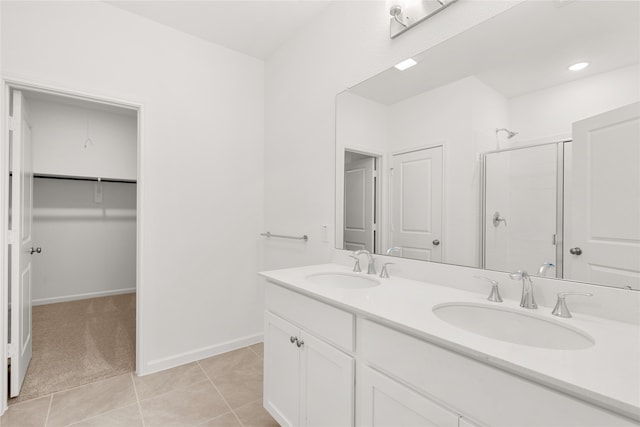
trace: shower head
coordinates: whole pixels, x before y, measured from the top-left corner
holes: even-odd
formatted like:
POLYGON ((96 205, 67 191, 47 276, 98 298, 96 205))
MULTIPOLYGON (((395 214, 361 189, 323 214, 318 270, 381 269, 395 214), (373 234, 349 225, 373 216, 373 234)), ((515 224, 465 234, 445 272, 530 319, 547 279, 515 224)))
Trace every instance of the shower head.
POLYGON ((507 139, 511 139, 512 138, 518 134, 518 132, 514 132, 509 130, 505 128, 496 128, 495 134, 496 132, 496 137, 499 132, 503 131, 507 133, 507 139))

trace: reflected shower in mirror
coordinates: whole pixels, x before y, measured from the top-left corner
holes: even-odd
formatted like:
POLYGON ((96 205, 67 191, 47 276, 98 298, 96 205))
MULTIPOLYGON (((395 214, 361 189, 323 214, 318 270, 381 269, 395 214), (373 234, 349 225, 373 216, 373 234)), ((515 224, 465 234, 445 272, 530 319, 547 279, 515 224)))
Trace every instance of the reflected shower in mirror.
POLYGON ((640 290, 640 132, 639 3, 621 1, 559 2, 527 1, 416 56, 417 65, 402 72, 393 67, 337 95, 336 107, 336 247, 351 250, 365 248, 376 253, 502 271, 525 269, 528 273, 640 290), (571 64, 589 61, 589 66, 577 72, 569 69, 571 64))

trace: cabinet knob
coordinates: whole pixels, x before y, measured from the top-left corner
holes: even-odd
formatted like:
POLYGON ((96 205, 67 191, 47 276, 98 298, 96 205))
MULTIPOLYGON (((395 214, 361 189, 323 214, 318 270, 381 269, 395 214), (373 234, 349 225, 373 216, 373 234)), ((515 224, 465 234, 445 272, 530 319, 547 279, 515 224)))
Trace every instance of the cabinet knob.
POLYGON ((291 336, 290 338, 290 342, 293 343, 297 342, 298 340, 298 338, 294 336, 291 336))
POLYGON ((302 340, 297 340, 296 344, 298 348, 302 347, 304 345, 304 341, 302 340))
POLYGON ((582 249, 580 247, 577 247, 569 249, 569 252, 573 255, 578 255, 578 256, 582 254, 582 249))

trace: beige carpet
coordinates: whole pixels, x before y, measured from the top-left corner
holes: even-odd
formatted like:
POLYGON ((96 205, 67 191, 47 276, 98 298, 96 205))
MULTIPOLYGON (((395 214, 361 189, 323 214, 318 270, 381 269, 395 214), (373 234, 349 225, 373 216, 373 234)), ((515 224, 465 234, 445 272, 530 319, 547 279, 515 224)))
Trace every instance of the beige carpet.
POLYGON ((33 354, 20 395, 9 402, 15 403, 82 385, 124 373, 132 372, 135 368, 135 293, 38 306, 33 306, 33 354))

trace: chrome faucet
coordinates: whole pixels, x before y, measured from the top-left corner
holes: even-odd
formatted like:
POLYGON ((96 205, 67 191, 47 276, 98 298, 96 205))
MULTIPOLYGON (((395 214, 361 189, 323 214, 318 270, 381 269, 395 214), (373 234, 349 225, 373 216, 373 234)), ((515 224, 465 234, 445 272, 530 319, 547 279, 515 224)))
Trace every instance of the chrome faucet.
POLYGON ((367 274, 376 274, 375 263, 375 261, 372 255, 368 250, 363 249, 355 252, 354 251, 354 256, 358 257, 362 254, 366 254, 368 258, 368 261, 367 274))
POLYGON ((522 280, 522 286, 523 284, 520 306, 524 308, 531 309, 537 309, 537 305, 534 296, 533 283, 528 273, 522 270, 519 270, 516 272, 508 274, 510 278, 514 280, 522 280))
POLYGON ((395 264, 391 262, 388 262, 383 264, 381 272, 379 276, 381 278, 390 278, 389 273, 388 275, 388 270, 387 266, 393 264, 395 264))
POLYGON ((555 266, 553 263, 549 262, 544 262, 539 268, 538 272, 538 276, 546 276, 546 273, 549 268, 554 268, 555 266))
POLYGON ((567 307, 565 298, 567 295, 592 296, 594 295, 590 293, 570 292, 562 292, 557 294, 557 300, 556 305, 551 314, 558 317, 568 318, 572 317, 571 313, 567 307))
POLYGON ((360 263, 359 263, 360 261, 358 257, 353 255, 349 255, 349 257, 353 258, 355 261, 354 266, 352 271, 355 272, 361 272, 360 263))
POLYGON ((504 301, 503 300, 500 294, 499 289, 499 283, 496 281, 486 277, 482 276, 472 276, 475 278, 485 280, 491 283, 492 287, 491 292, 487 299, 488 300, 492 302, 496 302, 500 303, 504 301))
POLYGON ((385 255, 390 256, 394 256, 394 253, 400 250, 400 248, 395 246, 388 248, 386 252, 385 251, 385 255))

